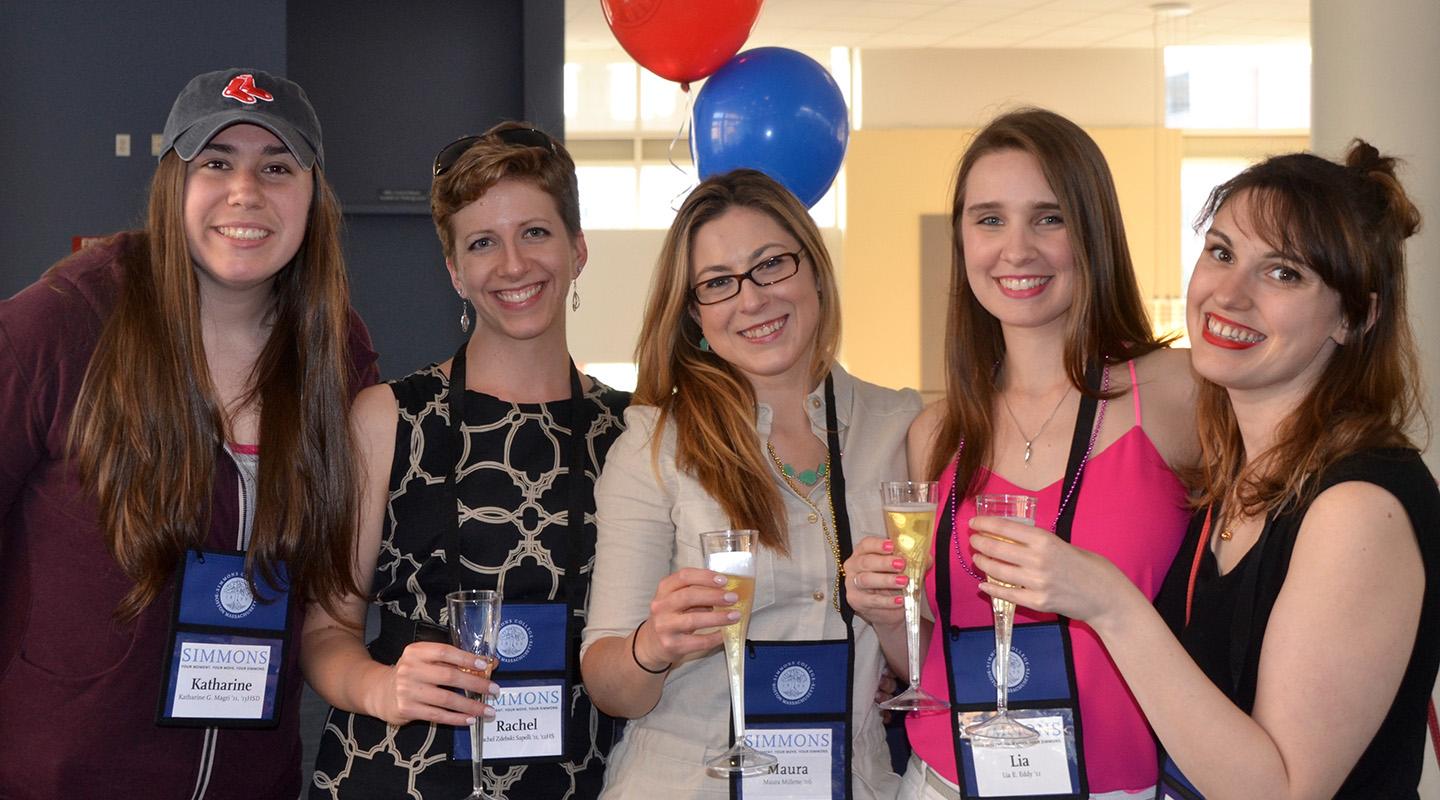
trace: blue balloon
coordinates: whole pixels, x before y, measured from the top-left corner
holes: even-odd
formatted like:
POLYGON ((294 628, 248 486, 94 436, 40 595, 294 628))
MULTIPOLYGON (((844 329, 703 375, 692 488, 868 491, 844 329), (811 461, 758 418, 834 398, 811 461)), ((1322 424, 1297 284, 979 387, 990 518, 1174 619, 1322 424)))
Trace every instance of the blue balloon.
POLYGON ((695 101, 691 145, 701 178, 743 167, 757 169, 780 181, 809 208, 819 201, 834 180, 843 161, 849 134, 847 106, 835 80, 816 60, 791 49, 776 47, 762 47, 739 53, 705 81, 695 101))

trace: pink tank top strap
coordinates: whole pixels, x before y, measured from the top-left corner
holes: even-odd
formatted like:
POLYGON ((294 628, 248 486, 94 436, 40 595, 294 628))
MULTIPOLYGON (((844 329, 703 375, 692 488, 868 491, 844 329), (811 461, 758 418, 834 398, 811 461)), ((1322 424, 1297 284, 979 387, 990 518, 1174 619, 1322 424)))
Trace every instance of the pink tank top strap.
POLYGON ((1131 382, 1131 391, 1133 400, 1135 423, 1137 427, 1143 427, 1140 397, 1140 391, 1135 368, 1135 359, 1128 360, 1129 371, 1131 382))

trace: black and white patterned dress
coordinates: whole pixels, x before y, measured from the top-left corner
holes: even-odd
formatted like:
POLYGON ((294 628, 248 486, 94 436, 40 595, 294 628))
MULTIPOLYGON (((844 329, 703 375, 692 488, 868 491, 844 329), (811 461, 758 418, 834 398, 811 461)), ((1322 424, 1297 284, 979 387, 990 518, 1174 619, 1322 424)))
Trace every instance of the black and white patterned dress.
MULTIPOLYGON (((505 602, 565 601, 564 574, 568 542, 569 471, 566 465, 572 410, 569 398, 541 404, 519 404, 471 391, 466 394, 462 457, 456 485, 465 588, 500 588, 505 602)), ((443 525, 436 524, 437 510, 445 508, 445 476, 455 465, 445 462, 443 440, 449 433, 448 377, 434 364, 390 384, 398 400, 399 412, 386 515, 374 579, 374 602, 393 618, 439 624, 445 595, 452 587, 450 567, 445 562, 443 525)), ((453 728, 417 722, 396 727, 372 717, 332 709, 323 733, 310 790, 310 798, 451 798, 464 796, 470 790, 470 763, 450 759, 453 728)), ((578 633, 584 626, 585 602, 574 608, 576 638, 570 643, 573 669, 567 749, 570 761, 486 768, 486 790, 499 800, 595 798, 600 790, 606 760, 621 723, 594 709, 578 677, 578 633)), ((629 395, 594 381, 585 398, 585 532, 579 556, 587 596, 595 539, 593 486, 610 446, 620 434, 629 395)), ((371 647, 378 659, 393 663, 394 657, 371 647)))

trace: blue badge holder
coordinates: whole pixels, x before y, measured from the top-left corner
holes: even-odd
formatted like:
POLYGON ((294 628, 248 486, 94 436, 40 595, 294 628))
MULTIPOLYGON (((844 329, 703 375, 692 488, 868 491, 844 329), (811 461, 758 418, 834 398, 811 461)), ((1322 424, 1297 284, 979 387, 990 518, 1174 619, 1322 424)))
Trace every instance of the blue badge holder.
MULTIPOLYGON (((815 641, 746 641, 745 687, 747 740, 757 749, 768 752, 828 747, 830 751, 828 782, 832 792, 822 800, 843 800, 846 796, 848 750, 851 742, 850 721, 851 686, 849 681, 850 649, 847 640, 823 640, 815 641)), ((804 767, 785 766, 784 758, 771 778, 801 787, 810 782, 810 774, 797 772, 804 767), (798 770, 787 774, 784 769, 798 770)), ((744 780, 734 779, 734 797, 744 798, 744 780)), ((811 799, 798 787, 793 797, 811 799)))
POLYGON ((256 594, 245 577, 245 553, 238 551, 200 550, 188 550, 179 570, 156 718, 156 725, 182 727, 273 728, 278 724, 284 680, 283 666, 290 638, 290 599, 288 575, 282 563, 275 578, 278 587, 256 574, 256 594))
POLYGON ((1157 795, 1157 800, 1204 800, 1204 796, 1200 792, 1179 769, 1167 755, 1162 758, 1162 766, 1157 795))
MULTIPOLYGON (((558 704, 562 710, 560 718, 560 752, 552 756, 513 758, 498 758, 486 755, 484 764, 497 766, 559 762, 566 760, 566 745, 570 734, 568 709, 571 702, 572 686, 568 677, 570 653, 568 630, 569 610, 565 602, 513 603, 502 603, 501 621, 497 641, 499 664, 492 677, 519 703, 558 704)), ((472 757, 468 726, 453 727, 452 759, 470 761, 472 757)), ((487 721, 484 728, 488 731, 495 721, 487 721)))

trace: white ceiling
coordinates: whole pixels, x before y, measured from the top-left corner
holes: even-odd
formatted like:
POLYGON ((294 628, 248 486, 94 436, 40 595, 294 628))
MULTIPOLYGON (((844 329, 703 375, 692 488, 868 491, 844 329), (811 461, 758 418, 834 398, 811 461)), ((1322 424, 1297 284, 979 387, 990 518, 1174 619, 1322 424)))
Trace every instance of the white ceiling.
MULTIPOLYGON (((1203 45, 1236 44, 1307 43, 1309 35, 1309 0, 1188 0, 1192 14, 1178 18, 1157 16, 1150 0, 766 0, 747 46, 777 45, 805 49, 834 47, 869 48, 1150 48, 1158 43, 1203 45)), ((566 0, 567 48, 578 50, 604 50, 618 47, 605 22, 599 0, 566 0)), ((668 0, 672 2, 702 2, 706 0, 668 0)))

